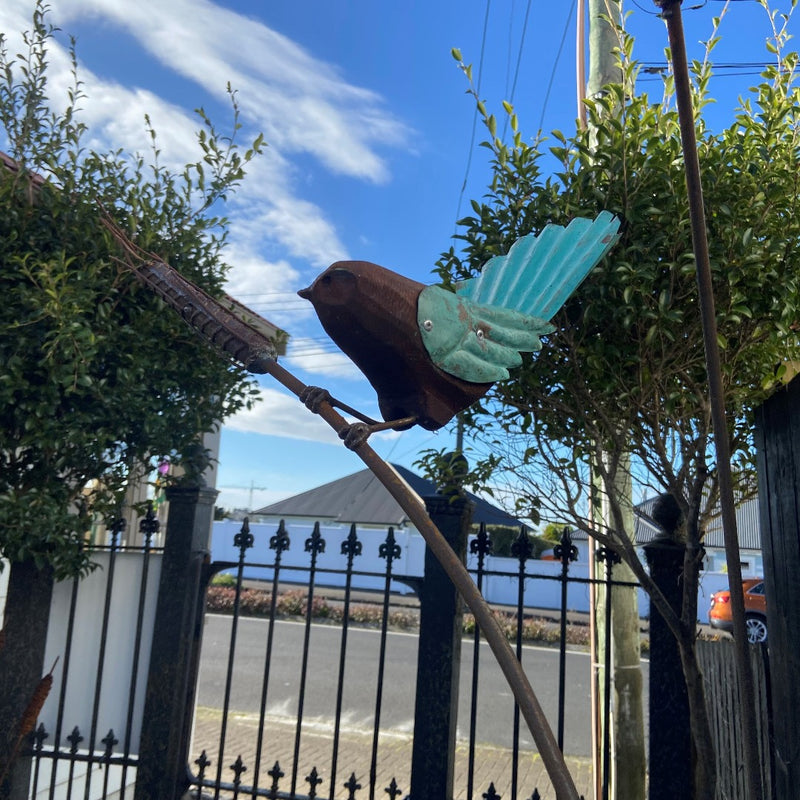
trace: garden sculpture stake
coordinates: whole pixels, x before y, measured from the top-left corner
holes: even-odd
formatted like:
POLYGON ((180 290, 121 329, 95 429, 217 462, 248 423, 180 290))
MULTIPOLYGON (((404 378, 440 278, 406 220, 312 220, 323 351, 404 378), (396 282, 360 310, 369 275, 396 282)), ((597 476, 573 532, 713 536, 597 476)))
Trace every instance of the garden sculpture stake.
POLYGON ((469 607, 501 667, 545 765, 558 800, 579 800, 579 794, 534 691, 494 616, 464 566, 429 517, 422 503, 388 463, 382 460, 367 443, 369 433, 380 428, 407 428, 416 423, 432 431, 446 424, 457 413, 485 394, 494 382, 508 377, 508 369, 521 363, 520 353, 540 349, 540 336, 553 330, 547 323, 583 279, 616 242, 618 221, 605 211, 594 220, 576 219, 566 228, 550 225, 539 235, 520 238, 507 255, 491 259, 477 278, 461 283, 454 294, 438 287, 428 287, 368 262, 337 262, 299 294, 312 302, 328 334, 362 370, 377 392, 384 422, 380 424, 332 398, 323 390, 305 385, 277 363, 275 348, 266 333, 266 321, 226 295, 221 302, 205 293, 164 262, 135 248, 106 216, 105 223, 123 247, 128 267, 210 342, 253 373, 269 373, 334 428, 403 508, 469 607), (356 416, 361 422, 349 425, 334 406, 356 416))

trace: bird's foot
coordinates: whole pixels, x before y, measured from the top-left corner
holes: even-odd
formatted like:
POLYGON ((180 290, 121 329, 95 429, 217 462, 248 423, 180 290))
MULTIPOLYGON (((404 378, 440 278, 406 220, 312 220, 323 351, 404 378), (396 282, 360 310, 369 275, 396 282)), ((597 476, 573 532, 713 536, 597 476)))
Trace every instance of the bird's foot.
POLYGON ((363 422, 352 423, 342 428, 338 433, 339 437, 343 440, 345 445, 348 449, 355 450, 367 441, 371 434, 378 431, 408 427, 416 422, 417 416, 412 416, 387 422, 367 424, 363 422))
POLYGON ((299 398, 308 409, 314 413, 319 413, 319 407, 324 401, 334 406, 334 401, 328 390, 314 386, 307 386, 299 393, 299 398))
POLYGON ((367 441, 372 432, 372 427, 362 422, 356 422, 345 426, 338 432, 339 438, 343 440, 345 446, 351 450, 355 450, 367 441))

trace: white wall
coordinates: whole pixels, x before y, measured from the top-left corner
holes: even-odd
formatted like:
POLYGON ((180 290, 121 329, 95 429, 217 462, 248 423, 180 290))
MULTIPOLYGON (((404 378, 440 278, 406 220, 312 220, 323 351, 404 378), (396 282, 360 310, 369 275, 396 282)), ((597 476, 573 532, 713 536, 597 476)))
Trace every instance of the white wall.
MULTIPOLYGON (((116 561, 97 721, 96 749, 102 750, 101 741, 111 728, 119 742, 113 750, 120 752, 124 749, 129 697, 133 671, 134 637, 137 627, 138 606, 143 561, 140 553, 117 553, 116 561)), ((80 582, 71 648, 63 718, 62 739, 77 725, 84 738, 80 748, 87 747, 92 723, 109 561, 108 552, 92 555, 101 566, 80 582)), ((73 581, 56 583, 53 596, 45 659, 45 669, 49 670, 55 660, 59 659, 54 674, 54 683, 39 719, 51 735, 45 744, 52 744, 64 672, 73 581)), ((137 753, 161 565, 161 554, 150 555, 132 728, 131 752, 137 753)))

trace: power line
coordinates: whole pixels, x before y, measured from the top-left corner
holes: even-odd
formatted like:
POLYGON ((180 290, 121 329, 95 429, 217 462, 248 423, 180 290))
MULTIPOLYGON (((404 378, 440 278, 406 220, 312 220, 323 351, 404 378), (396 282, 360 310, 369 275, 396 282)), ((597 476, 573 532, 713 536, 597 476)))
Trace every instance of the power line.
POLYGON ((560 58, 562 54, 567 34, 570 27, 570 22, 573 16, 577 0, 573 0, 569 11, 556 57, 548 84, 543 104, 541 117, 538 130, 541 132, 543 128, 545 114, 560 58))
MULTIPOLYGON (((508 102, 513 105, 523 52, 531 4, 531 0, 528 0, 525 13, 519 47, 518 49, 513 81, 508 102)), ((506 115, 503 130, 503 138, 505 138, 508 122, 508 117, 506 115)))
MULTIPOLYGON (((477 103, 472 117, 473 119, 464 178, 459 195, 454 226, 457 226, 458 219, 460 218, 461 206, 466 188, 472 160, 478 115, 477 103)), ((487 33, 490 8, 490 0, 487 0, 484 21, 480 55, 476 91, 480 100, 480 92, 487 33)), ((453 237, 455 237, 456 229, 454 229, 453 237)))

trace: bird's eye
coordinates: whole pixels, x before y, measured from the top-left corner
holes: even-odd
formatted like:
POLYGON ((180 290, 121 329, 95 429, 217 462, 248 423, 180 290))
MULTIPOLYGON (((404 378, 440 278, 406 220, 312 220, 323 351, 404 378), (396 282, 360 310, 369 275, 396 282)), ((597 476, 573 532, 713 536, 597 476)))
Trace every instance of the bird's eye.
POLYGON ((484 340, 484 331, 481 329, 479 327, 476 331, 476 336, 480 342, 484 340))
POLYGON ((430 320, 425 320, 423 323, 423 327, 425 331, 430 332, 433 328, 433 322, 430 320))

